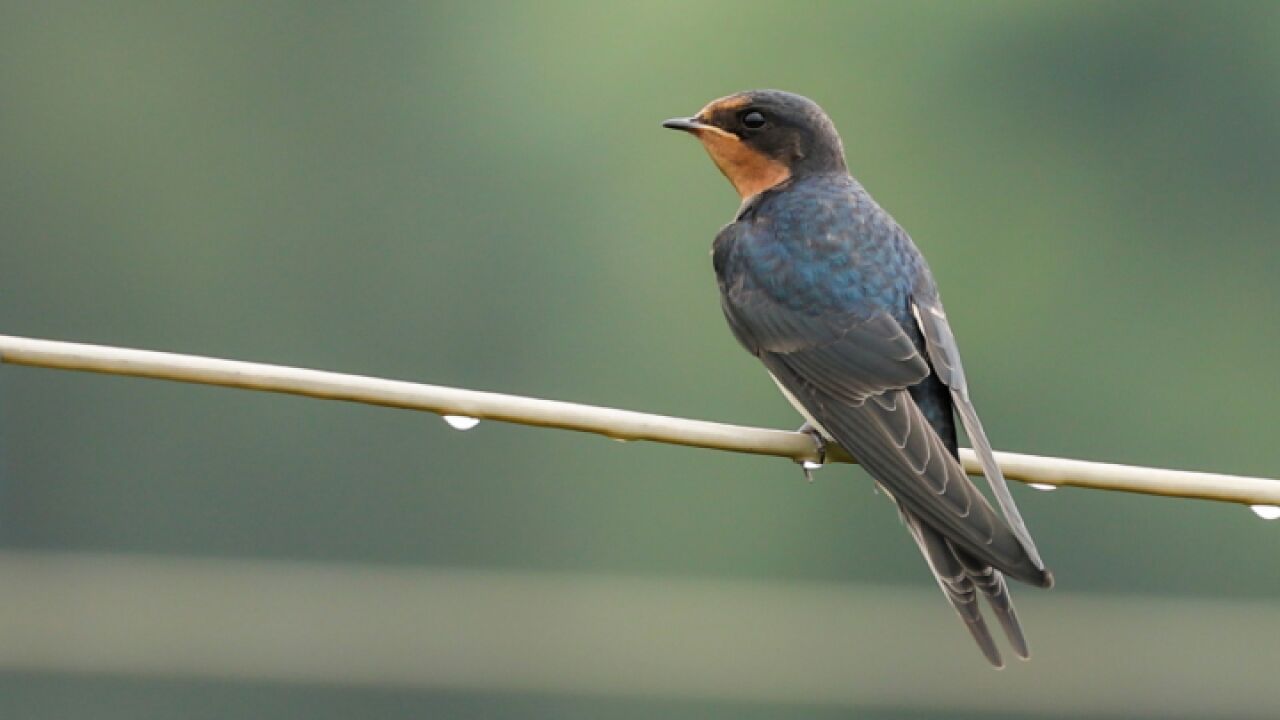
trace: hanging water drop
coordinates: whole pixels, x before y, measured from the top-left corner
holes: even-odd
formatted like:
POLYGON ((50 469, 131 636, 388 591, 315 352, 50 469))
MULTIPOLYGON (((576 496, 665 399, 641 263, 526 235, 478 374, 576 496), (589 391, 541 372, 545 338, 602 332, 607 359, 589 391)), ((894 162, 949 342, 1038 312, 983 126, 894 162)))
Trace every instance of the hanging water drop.
POLYGON ((813 483, 814 480, 812 472, 816 470, 821 469, 824 465, 820 462, 806 460, 801 462, 802 471, 805 478, 809 483, 813 483))
POLYGON ((1280 519, 1280 506, 1275 505, 1258 504, 1249 506, 1255 515, 1265 520, 1273 520, 1280 519))
POLYGON ((1029 483, 1029 487, 1041 491, 1048 492, 1053 491, 1058 489, 1058 486, 1050 484, 1042 483, 1029 483))
POLYGON ((474 417, 457 415, 443 415, 443 419, 447 424, 453 428, 461 431, 465 431, 473 428, 479 424, 480 420, 474 417))

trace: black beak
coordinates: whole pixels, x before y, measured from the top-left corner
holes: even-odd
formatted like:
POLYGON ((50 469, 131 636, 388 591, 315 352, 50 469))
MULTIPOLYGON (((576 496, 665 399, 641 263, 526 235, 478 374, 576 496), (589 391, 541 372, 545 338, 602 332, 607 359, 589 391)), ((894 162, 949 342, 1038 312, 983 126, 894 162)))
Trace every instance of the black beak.
POLYGON ((686 131, 694 131, 705 126, 694 117, 687 118, 674 118, 666 120, 661 125, 665 128, 686 131))

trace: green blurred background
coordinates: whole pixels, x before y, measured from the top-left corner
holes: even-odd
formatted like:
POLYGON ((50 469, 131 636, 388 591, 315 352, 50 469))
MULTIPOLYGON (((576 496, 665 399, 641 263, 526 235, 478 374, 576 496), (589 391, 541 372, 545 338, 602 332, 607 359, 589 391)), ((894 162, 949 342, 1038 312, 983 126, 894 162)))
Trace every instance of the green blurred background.
MULTIPOLYGON (((851 170, 915 237, 940 280, 985 425, 1001 450, 1261 476, 1280 475, 1275 429, 1280 203, 1280 6, 1273 3, 391 3, 6 3, 0 4, 0 332, 305 366, 785 429, 800 421, 722 324, 708 253, 711 238, 737 207, 736 197, 694 142, 657 126, 718 96, 753 87, 785 88, 818 99, 842 129, 851 170)), ((488 423, 463 435, 430 415, 272 395, 6 366, 0 369, 0 529, 10 590, 70 556, 107 573, 116 557, 164 560, 173 572, 219 559, 260 568, 369 568, 426 578, 473 574, 494 581, 620 582, 650 589, 720 587, 728 598, 772 591, 874 593, 910 599, 840 623, 879 627, 881 644, 847 649, 866 666, 839 667, 797 645, 757 649, 781 667, 821 669, 836 689, 762 691, 741 656, 704 645, 696 627, 631 663, 627 627, 617 628, 621 656, 590 659, 617 672, 598 684, 572 661, 537 656, 544 680, 513 680, 506 667, 477 661, 466 681, 430 671, 474 650, 424 643, 404 656, 423 676, 291 675, 287 647, 273 670, 162 670, 167 652, 200 659, 201 647, 170 648, 136 605, 50 616, 51 628, 134 619, 161 655, 76 662, 75 643, 54 662, 14 606, 0 607, 0 717, 737 717, 987 717, 1274 716, 1271 677, 1280 658, 1280 530, 1238 506, 1076 490, 1015 492, 1060 585, 1052 593, 1015 589, 1037 660, 990 672, 942 600, 895 514, 858 469, 825 469, 811 487, 788 462, 488 423), (719 681, 653 679, 654 668, 695 655, 719 681), (875 696, 856 692, 859 674, 874 666, 904 680, 875 696), (1116 633, 1150 607, 1174 608, 1150 635, 1116 633), (954 686, 942 701, 920 700, 941 677, 954 686), (1199 709, 1185 701, 1235 687, 1199 709)), ((292 622, 308 597, 302 592, 257 620, 264 629, 292 622)), ((674 606, 659 598, 639 609, 658 628, 674 606)), ((376 653, 357 624, 341 628, 376 653)))

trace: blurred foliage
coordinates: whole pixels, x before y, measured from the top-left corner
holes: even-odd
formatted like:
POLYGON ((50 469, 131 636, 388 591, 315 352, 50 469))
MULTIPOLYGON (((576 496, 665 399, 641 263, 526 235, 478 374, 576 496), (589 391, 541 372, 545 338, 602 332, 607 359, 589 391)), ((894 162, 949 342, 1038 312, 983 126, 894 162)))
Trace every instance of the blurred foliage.
MULTIPOLYGON (((800 421, 723 326, 707 252, 712 236, 737 207, 734 195, 697 146, 656 124, 740 88, 781 87, 817 98, 842 128, 852 171, 917 239, 942 285, 988 431, 1000 449, 1262 476, 1280 475, 1274 436, 1280 208, 1271 198, 1280 179, 1280 7, 1272 3, 1071 2, 655 3, 4 3, 0 13, 0 332, 268 361, 784 428, 800 421)), ((0 541, 11 547, 916 584, 932 583, 891 509, 857 470, 825 470, 811 487, 789 463, 487 423, 463 435, 428 415, 161 383, 10 368, 0 374, 0 541)), ((1025 513, 1063 589, 1274 599, 1279 529, 1234 506, 1077 491, 1018 491, 1025 513)), ((284 694, 246 689, 243 707, 271 713, 284 694)), ((537 704, 506 698, 502 707, 527 718, 537 704)), ((84 694, 136 690, 76 681, 84 694)))

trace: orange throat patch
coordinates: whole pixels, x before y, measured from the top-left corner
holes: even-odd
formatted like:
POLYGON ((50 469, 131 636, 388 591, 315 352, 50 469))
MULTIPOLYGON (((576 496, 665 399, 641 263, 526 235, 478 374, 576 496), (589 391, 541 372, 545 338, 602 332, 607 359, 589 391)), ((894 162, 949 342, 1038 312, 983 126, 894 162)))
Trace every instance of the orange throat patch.
POLYGON ((731 183, 742 198, 746 199, 765 191, 789 179, 790 171, 785 165, 759 152, 745 144, 735 135, 717 127, 704 125, 694 132, 715 164, 731 183))

